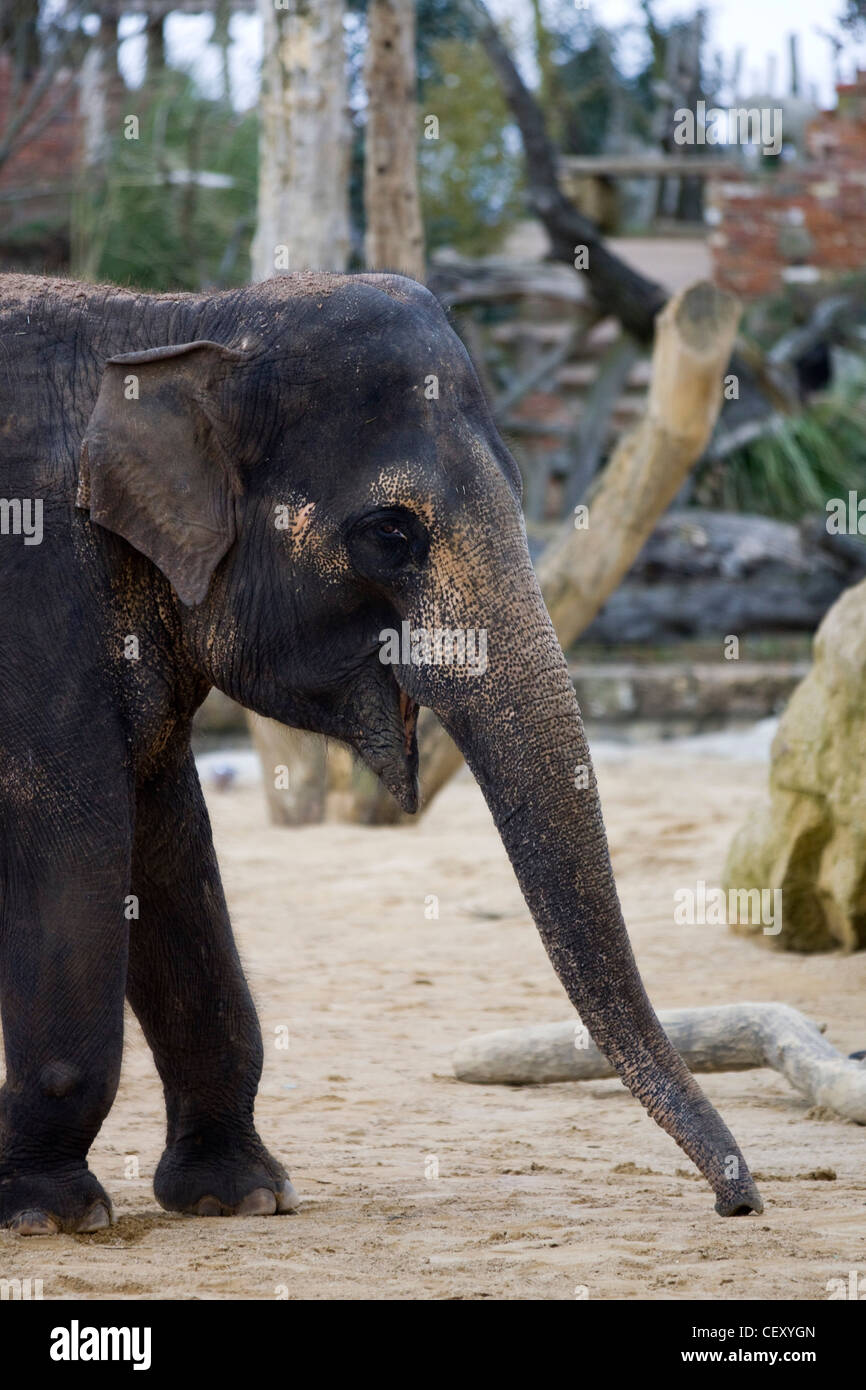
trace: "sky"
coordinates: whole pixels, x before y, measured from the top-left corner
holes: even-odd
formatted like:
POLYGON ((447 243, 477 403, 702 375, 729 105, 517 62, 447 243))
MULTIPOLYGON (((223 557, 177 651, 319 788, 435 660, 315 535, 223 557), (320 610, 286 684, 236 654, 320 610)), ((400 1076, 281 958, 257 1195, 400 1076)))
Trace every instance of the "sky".
MULTIPOLYGON (((775 63, 773 94, 783 95, 789 88, 788 34, 798 33, 802 85, 806 96, 814 89, 822 107, 835 104, 831 46, 818 31, 831 27, 830 17, 843 8, 843 0, 706 0, 709 22, 709 47, 722 53, 728 71, 732 68, 737 49, 744 49, 742 95, 767 90, 771 61, 775 63)), ((216 91, 220 66, 217 50, 208 43, 213 21, 208 15, 170 15, 166 32, 170 61, 192 67, 205 89, 216 91)), ((241 108, 252 104, 256 97, 261 46, 259 23, 255 14, 236 14, 232 20, 231 72, 235 99, 241 108)), ((636 67, 643 52, 640 30, 642 17, 638 0, 588 0, 589 11, 608 27, 635 25, 635 37, 626 43, 622 56, 636 67)), ((518 35, 529 33, 529 0, 488 0, 495 17, 509 19, 518 35)), ((121 49, 121 61, 129 81, 139 81, 144 55, 143 39, 131 38, 121 49)), ((690 0, 655 0, 654 8, 660 21, 693 15, 698 6, 690 0)), ((852 80, 858 61, 866 69, 866 46, 849 47, 840 57, 842 80, 852 80)), ((127 17, 122 32, 133 34, 141 26, 139 18, 127 17)), ((530 77, 531 64, 525 68, 530 77)))
MULTIPOLYGON (((742 71, 747 89, 766 91, 769 60, 775 58, 776 90, 781 96, 787 92, 789 71, 788 37, 791 32, 798 34, 802 85, 807 96, 813 83, 822 107, 835 104, 831 46, 817 31, 833 28, 832 17, 845 9, 844 0, 703 0, 709 21, 709 49, 721 52, 730 71, 738 48, 745 49, 742 71)), ((639 0, 589 0, 589 12, 607 27, 614 28, 630 24, 640 31, 644 24, 639 0)), ((700 6, 692 0, 654 0, 653 11, 660 22, 693 16, 700 6)), ((530 8, 526 0, 488 0, 491 11, 499 18, 527 17, 530 8)), ((843 80, 852 79, 857 65, 858 51, 851 45, 841 60, 843 80)), ((629 48, 635 61, 644 50, 638 33, 629 48)), ((859 45, 859 62, 866 69, 866 46, 859 45)))

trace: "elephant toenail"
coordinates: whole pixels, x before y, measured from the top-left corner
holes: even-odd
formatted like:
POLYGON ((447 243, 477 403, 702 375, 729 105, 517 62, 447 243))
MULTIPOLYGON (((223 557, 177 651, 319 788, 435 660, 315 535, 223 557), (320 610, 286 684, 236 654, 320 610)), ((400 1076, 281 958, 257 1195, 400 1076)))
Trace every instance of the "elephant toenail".
POLYGON ((278 1213, 284 1213, 293 1214, 299 1212, 301 1202, 290 1180, 287 1179, 277 1196, 277 1205, 276 1209, 278 1213))
POLYGON ((235 1209, 235 1214, 241 1216, 274 1215, 277 1209, 277 1196, 271 1189, 260 1188, 254 1190, 245 1196, 235 1209))
POLYGON ((222 1215, 223 1211, 222 1205, 217 1198, 209 1195, 203 1197, 198 1201, 193 1209, 193 1214, 205 1217, 217 1217, 222 1215))
POLYGON ((88 1234, 111 1227, 112 1219, 110 1212, 102 1202, 97 1202, 89 1209, 76 1228, 76 1233, 88 1234))
POLYGON ((10 1223, 10 1229, 22 1236, 53 1235, 58 1234, 60 1230, 60 1225, 55 1219, 43 1211, 32 1209, 17 1214, 10 1223))

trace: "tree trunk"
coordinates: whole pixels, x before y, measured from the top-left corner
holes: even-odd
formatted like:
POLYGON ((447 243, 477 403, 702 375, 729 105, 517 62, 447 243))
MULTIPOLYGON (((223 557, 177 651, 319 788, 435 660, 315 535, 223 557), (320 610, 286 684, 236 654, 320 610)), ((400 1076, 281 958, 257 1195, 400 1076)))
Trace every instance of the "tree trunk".
POLYGON ((29 83, 39 69, 41 61, 41 48, 39 0, 6 0, 0 13, 0 42, 24 81, 29 83))
POLYGON ((425 272, 424 251, 416 155, 417 133, 415 36, 415 0, 371 0, 367 10, 369 34, 365 67, 365 79, 368 101, 364 188, 366 223, 365 258, 368 269, 399 271, 423 282, 425 272))
POLYGON ((734 297, 703 281, 671 298, 658 320, 646 412, 636 429, 622 439, 603 473, 591 501, 589 528, 583 531, 568 524, 543 554, 537 570, 547 606, 562 645, 568 647, 588 624, 624 576, 706 446, 719 413, 723 397, 723 374, 738 327, 741 306, 734 297))
POLYGON ((166 64, 166 55, 164 26, 166 16, 160 15, 147 21, 145 29, 146 45, 146 60, 145 85, 152 84, 160 79, 165 72, 166 64))
POLYGON ((255 749, 259 756, 270 819, 273 824, 300 825, 320 822, 324 818, 326 794, 326 746, 324 738, 285 726, 276 721, 250 714, 247 721, 255 749))
POLYGON ((254 282, 277 273, 307 269, 345 270, 349 247, 348 182, 349 140, 343 30, 344 0, 287 0, 287 8, 276 9, 272 0, 260 0, 264 37, 261 108, 258 223, 251 255, 254 282))
POLYGON ((106 226, 105 210, 100 205, 105 193, 110 144, 107 113, 109 65, 104 30, 101 24, 98 36, 88 47, 79 71, 79 103, 82 116, 82 186, 73 200, 71 223, 71 255, 72 269, 77 278, 92 281, 99 279, 99 266, 105 242, 106 226))
MULTIPOLYGON (((254 282, 279 273, 308 269, 344 271, 350 245, 348 199, 349 135, 343 32, 344 0, 288 0, 285 8, 276 8, 272 0, 260 0, 264 37, 261 107, 258 221, 251 256, 254 282)), ((261 761, 271 819, 277 823, 300 824, 322 820, 326 803, 327 769, 324 740, 314 735, 250 716, 248 723, 261 761), (275 773, 281 766, 289 769, 286 777, 275 773)))

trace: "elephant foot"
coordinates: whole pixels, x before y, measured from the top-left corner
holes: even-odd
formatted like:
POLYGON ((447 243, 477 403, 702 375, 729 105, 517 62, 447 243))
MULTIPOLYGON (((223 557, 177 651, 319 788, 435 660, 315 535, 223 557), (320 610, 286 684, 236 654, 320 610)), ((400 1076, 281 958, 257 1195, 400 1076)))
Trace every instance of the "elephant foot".
POLYGON ((69 1234, 90 1234, 109 1227, 113 1220, 112 1205, 109 1197, 95 1177, 85 1168, 62 1172, 14 1174, 0 1178, 0 1227, 5 1227, 22 1236, 69 1234))
POLYGON ((183 1143, 168 1147, 161 1158, 154 1180, 155 1195, 163 1209, 199 1216, 265 1216, 296 1213, 301 1203, 283 1166, 269 1154, 259 1140, 229 1151, 207 1152, 197 1145, 183 1143))

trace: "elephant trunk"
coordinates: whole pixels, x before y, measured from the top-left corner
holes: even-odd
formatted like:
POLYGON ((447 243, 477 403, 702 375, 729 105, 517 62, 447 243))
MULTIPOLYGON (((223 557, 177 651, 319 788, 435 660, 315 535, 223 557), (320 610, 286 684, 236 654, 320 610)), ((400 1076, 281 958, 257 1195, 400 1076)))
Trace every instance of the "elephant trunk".
POLYGON ((564 659, 527 558, 504 574, 498 587, 497 618, 489 621, 487 671, 460 680, 460 695, 429 700, 460 749, 485 795, 528 905, 559 978, 596 1043, 637 1098, 702 1171, 716 1193, 716 1210, 724 1216, 762 1210, 762 1202, 747 1166, 729 1130, 705 1096, 664 1033, 647 996, 630 946, 614 882, 600 805, 580 713, 564 659))

